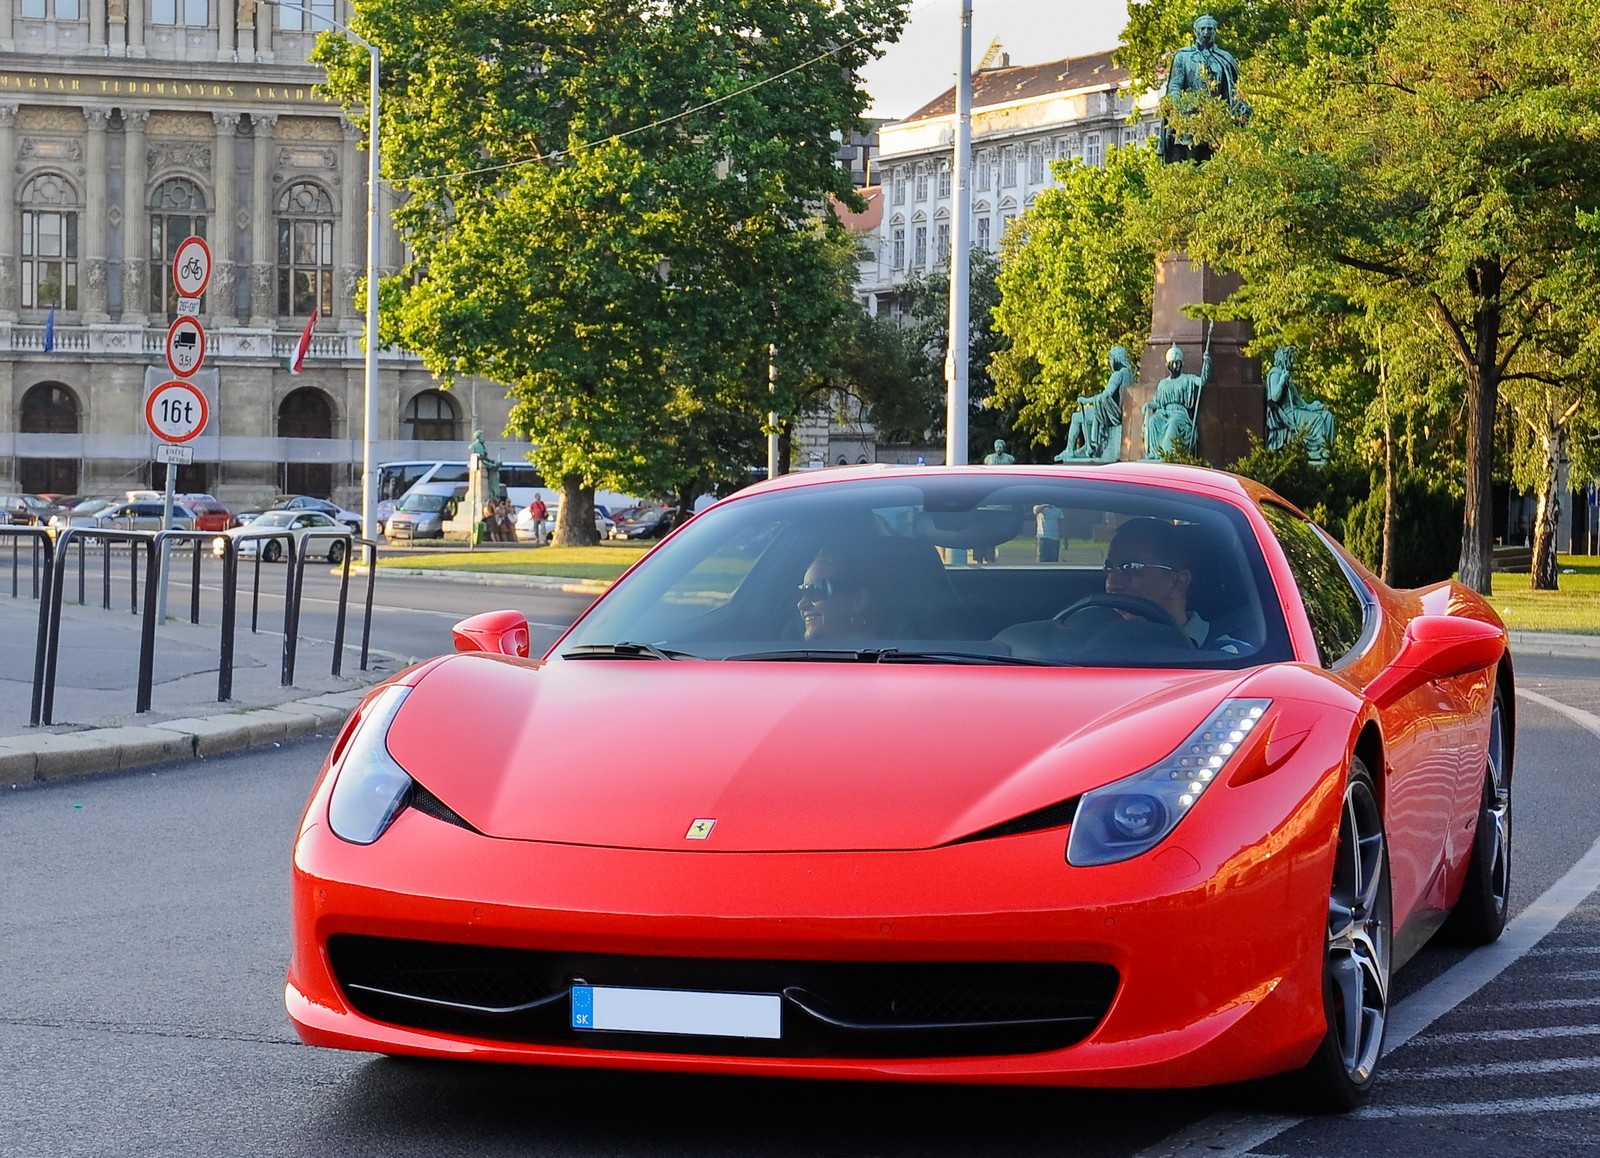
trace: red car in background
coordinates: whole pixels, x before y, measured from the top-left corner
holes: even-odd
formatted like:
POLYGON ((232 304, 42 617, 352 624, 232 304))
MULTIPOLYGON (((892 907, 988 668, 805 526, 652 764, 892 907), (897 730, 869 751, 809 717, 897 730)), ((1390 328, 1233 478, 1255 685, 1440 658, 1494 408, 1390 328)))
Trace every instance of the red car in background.
POLYGON ((798 1077, 1148 1087, 1212 1085, 1285 1074, 1300 1106, 1347 1110, 1368 1096, 1380 1061, 1394 971, 1440 927, 1467 945, 1496 940, 1507 921, 1515 696, 1505 629, 1483 598, 1449 579, 1413 591, 1389 588, 1293 507, 1248 479, 1174 464, 1121 463, 1098 467, 863 468, 792 475, 744 489, 669 533, 539 660, 521 611, 488 612, 456 625, 458 653, 414 666, 371 692, 335 740, 294 842, 288 1014, 307 1043, 362 1051, 507 1062, 798 1077), (649 750, 592 743, 639 701, 656 709, 649 750))
POLYGON ((211 495, 180 495, 177 499, 190 509, 195 514, 195 530, 211 532, 224 531, 240 525, 240 521, 230 509, 211 495))

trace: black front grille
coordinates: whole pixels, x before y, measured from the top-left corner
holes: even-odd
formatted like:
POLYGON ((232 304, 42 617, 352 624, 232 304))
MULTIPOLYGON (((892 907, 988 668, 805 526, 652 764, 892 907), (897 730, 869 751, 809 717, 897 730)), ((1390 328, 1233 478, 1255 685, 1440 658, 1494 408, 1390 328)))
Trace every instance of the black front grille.
POLYGON ((1111 965, 1076 962, 862 962, 766 961, 576 954, 339 935, 327 943, 334 974, 354 1009, 374 1019, 416 1029, 496 1040, 652 1051, 751 1056, 974 1056, 1059 1049, 1082 1040, 1100 1023, 1116 991, 1119 976, 1111 965), (782 1038, 774 1041, 572 1030, 569 991, 573 984, 780 994, 784 996, 782 1038))

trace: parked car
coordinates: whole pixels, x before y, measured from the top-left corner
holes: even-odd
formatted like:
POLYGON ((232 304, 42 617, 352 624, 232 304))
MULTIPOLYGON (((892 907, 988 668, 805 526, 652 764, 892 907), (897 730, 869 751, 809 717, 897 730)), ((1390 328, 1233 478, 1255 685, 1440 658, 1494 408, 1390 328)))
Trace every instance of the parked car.
POLYGON ((1457 581, 1397 592, 1285 501, 1246 478, 1163 462, 1084 467, 844 468, 783 477, 742 490, 695 518, 601 596, 541 659, 530 654, 528 617, 516 609, 479 614, 454 626, 457 653, 400 673, 365 698, 324 762, 294 846, 287 1012, 306 1043, 343 1049, 534 1064, 784 1076, 1148 1088, 1275 1078, 1303 1109, 1352 1109, 1378 1081, 1395 971, 1445 923, 1461 943, 1488 945, 1505 929, 1511 895, 1516 691, 1504 627, 1489 601, 1457 581), (651 713, 650 750, 592 742, 644 702, 651 713), (1034 510, 1059 507, 1067 550, 1038 551, 1034 510))
POLYGON ((4 513, 5 521, 13 525, 46 525, 52 516, 58 514, 60 510, 55 504, 37 495, 30 494, 0 495, 0 513, 4 513))
POLYGON ((240 525, 240 521, 228 507, 213 497, 204 495, 198 496, 184 496, 184 503, 196 514, 196 529, 203 531, 223 531, 240 525))
POLYGON ((653 539, 661 537, 677 525, 679 518, 679 508, 646 507, 637 509, 631 514, 620 518, 610 527, 610 537, 617 539, 653 539))
MULTIPOLYGON (((163 501, 142 501, 114 503, 81 516, 74 512, 70 524, 75 527, 94 527, 99 529, 157 531, 163 528, 163 501)), ((185 506, 175 503, 172 510, 174 530, 191 531, 195 529, 195 513, 185 506)))
POLYGON ((445 524, 454 518, 467 489, 464 483, 419 483, 412 487, 395 507, 384 527, 384 534, 390 540, 410 540, 443 537, 445 524))
POLYGON ((284 495, 275 498, 268 506, 268 510, 306 510, 322 512, 359 533, 362 525, 362 514, 343 508, 327 499, 304 495, 292 496, 284 495))
POLYGON ((59 531, 74 525, 76 520, 84 520, 108 508, 123 505, 125 500, 108 497, 81 496, 77 502, 69 508, 60 509, 50 517, 48 524, 52 529, 59 531))
POLYGON ((297 552, 336 564, 343 562, 347 549, 346 536, 352 532, 347 525, 319 511, 289 510, 272 510, 260 514, 249 523, 229 529, 213 540, 213 554, 219 557, 225 555, 229 539, 237 539, 239 557, 254 558, 258 552, 264 562, 276 562, 286 557, 285 542, 279 538, 247 538, 242 536, 264 531, 282 531, 292 536, 297 552))

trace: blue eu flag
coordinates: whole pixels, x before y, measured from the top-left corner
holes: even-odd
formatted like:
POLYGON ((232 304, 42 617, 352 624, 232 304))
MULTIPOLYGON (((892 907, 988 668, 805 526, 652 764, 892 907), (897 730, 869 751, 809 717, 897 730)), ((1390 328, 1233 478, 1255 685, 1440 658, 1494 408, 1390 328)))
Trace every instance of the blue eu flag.
POLYGON ((55 307, 51 305, 47 318, 43 338, 43 352, 49 352, 53 351, 55 343, 54 329, 55 307))

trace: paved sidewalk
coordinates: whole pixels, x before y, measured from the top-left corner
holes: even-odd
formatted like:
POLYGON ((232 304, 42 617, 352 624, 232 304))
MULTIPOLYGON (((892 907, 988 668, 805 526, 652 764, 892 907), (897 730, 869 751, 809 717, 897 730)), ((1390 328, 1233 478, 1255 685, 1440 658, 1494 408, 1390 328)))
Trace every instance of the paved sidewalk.
POLYGON ((186 621, 187 605, 169 607, 169 615, 183 615, 156 628, 151 711, 136 714, 141 617, 130 613, 126 601, 107 610, 98 605, 63 607, 51 726, 30 727, 39 604, 28 597, 11 598, 8 585, 0 594, 0 788, 35 781, 79 776, 186 758, 200 758, 336 731, 370 685, 399 669, 392 658, 373 656, 366 672, 359 670, 359 611, 347 638, 341 676, 331 676, 332 642, 302 638, 298 645, 293 686, 281 686, 283 639, 277 630, 250 631, 247 607, 236 630, 232 694, 227 702, 217 702, 221 631, 216 621, 194 625, 186 621))
MULTIPOLYGON (((236 630, 232 699, 216 702, 221 633, 215 623, 197 625, 171 619, 157 630, 151 712, 135 713, 141 619, 121 604, 108 611, 97 605, 63 607, 52 726, 29 726, 38 606, 25 592, 17 599, 0 590, 0 787, 80 776, 187 758, 200 758, 317 735, 332 736, 371 685, 399 670, 394 659, 374 655, 366 672, 359 670, 359 622, 352 620, 341 676, 331 676, 331 641, 306 639, 299 642, 294 685, 281 687, 282 636, 274 631, 249 632, 247 618, 236 630)), ((450 582, 598 594, 607 584, 553 577, 385 568, 384 575, 401 581, 410 576, 450 582)), ((1600 637, 1513 632, 1513 654, 1600 658, 1600 637)))

